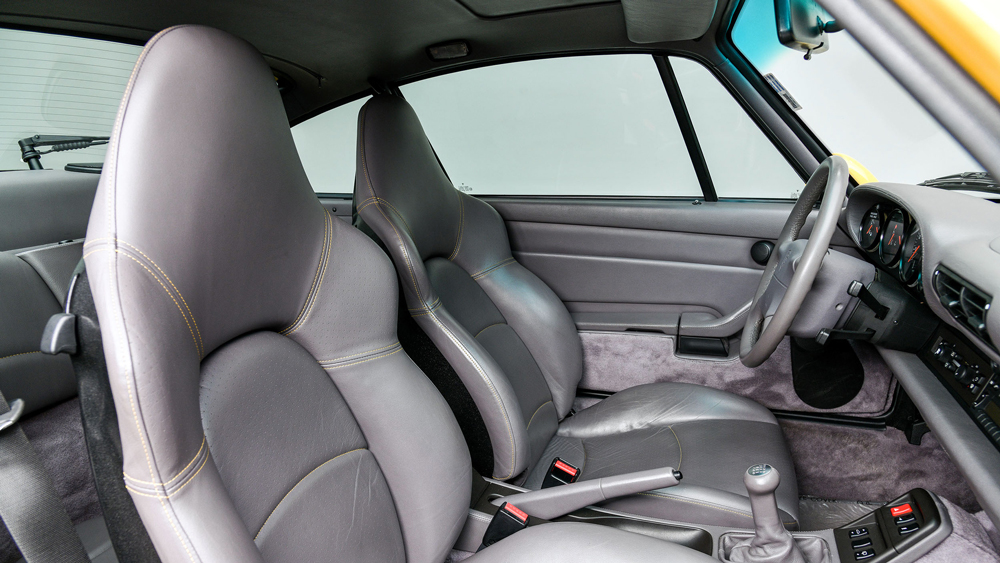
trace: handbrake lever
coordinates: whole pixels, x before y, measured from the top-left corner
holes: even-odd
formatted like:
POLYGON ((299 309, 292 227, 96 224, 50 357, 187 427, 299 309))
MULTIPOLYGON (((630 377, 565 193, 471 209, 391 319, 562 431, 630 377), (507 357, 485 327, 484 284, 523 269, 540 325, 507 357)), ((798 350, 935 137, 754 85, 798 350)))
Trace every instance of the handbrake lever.
POLYGON ((652 490, 676 486, 682 478, 682 473, 671 467, 655 469, 584 481, 492 499, 491 504, 498 505, 507 502, 516 506, 527 514, 541 519, 550 520, 603 501, 652 490))

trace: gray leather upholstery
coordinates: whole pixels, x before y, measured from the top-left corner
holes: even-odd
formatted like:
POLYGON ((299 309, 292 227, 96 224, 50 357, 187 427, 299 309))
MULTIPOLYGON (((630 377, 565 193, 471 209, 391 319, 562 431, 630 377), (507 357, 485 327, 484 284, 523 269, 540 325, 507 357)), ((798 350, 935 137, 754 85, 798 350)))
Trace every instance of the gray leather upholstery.
MULTIPOLYGON (((121 433, 126 485, 163 561, 400 561, 440 563, 464 527, 471 491, 471 461, 457 424, 441 395, 401 350, 396 338, 396 278, 391 262, 370 239, 328 213, 313 194, 297 156, 273 77, 260 55, 248 43, 207 27, 185 26, 164 30, 150 41, 138 61, 119 111, 88 231, 84 257, 98 313, 121 433)), ((604 551, 685 562, 707 561, 703 555, 672 545, 610 529, 595 532, 575 524, 540 528, 475 556, 477 561, 534 559, 530 550, 572 552, 584 537, 601 538, 604 551)))
POLYGON ((537 489, 553 457, 560 456, 582 468, 583 479, 681 464, 686 479, 677 488, 611 501, 606 506, 636 513, 691 522, 750 527, 749 503, 742 484, 742 473, 750 464, 767 462, 789 476, 778 495, 787 525, 794 528, 798 502, 793 467, 775 418, 758 404, 727 393, 691 385, 663 383, 627 390, 567 419, 571 402, 582 374, 582 346, 569 312, 551 289, 513 258, 503 220, 490 205, 455 189, 439 163, 413 109, 400 97, 378 94, 360 111, 355 199, 359 215, 387 247, 399 273, 409 312, 442 352, 470 392, 486 424, 494 455, 493 477, 505 481, 524 474, 525 486, 537 489))

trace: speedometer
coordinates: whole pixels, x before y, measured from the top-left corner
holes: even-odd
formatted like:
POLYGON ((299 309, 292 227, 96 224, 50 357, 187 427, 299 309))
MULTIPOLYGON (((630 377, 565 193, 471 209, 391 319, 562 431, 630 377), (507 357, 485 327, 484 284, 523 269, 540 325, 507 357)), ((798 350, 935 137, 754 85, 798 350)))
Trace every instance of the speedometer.
POLYGON ((905 217, 903 213, 900 209, 895 209, 889 215, 882 233, 879 248, 880 257, 883 263, 887 266, 893 266, 899 258, 900 250, 903 242, 903 238, 905 227, 905 217))
POLYGON ((920 278, 921 274, 922 256, 922 236, 918 225, 914 224, 906 238, 902 246, 901 260, 899 266, 899 275, 901 280, 905 283, 911 285, 915 284, 920 278))
POLYGON ((859 238, 862 248, 869 251, 873 250, 879 240, 879 236, 882 226, 880 206, 876 204, 865 214, 860 225, 859 238))

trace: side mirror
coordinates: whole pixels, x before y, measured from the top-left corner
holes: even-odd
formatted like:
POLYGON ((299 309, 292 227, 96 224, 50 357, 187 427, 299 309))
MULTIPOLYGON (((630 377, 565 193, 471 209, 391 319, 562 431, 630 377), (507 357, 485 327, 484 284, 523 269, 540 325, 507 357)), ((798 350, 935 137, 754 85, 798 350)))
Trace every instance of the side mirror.
POLYGON ((787 47, 804 52, 807 60, 814 54, 826 51, 829 47, 827 33, 833 33, 842 29, 822 7, 814 0, 775 0, 776 22, 779 41, 787 47))

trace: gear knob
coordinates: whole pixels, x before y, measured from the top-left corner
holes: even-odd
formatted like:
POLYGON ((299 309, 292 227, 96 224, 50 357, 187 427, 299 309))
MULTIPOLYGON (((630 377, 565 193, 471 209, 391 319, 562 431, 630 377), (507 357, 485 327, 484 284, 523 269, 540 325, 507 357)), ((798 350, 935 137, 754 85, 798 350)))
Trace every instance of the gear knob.
POLYGON ((752 495, 766 495, 773 494, 780 484, 780 474, 776 469, 767 464, 757 464, 748 468, 744 476, 744 483, 748 491, 752 495))

